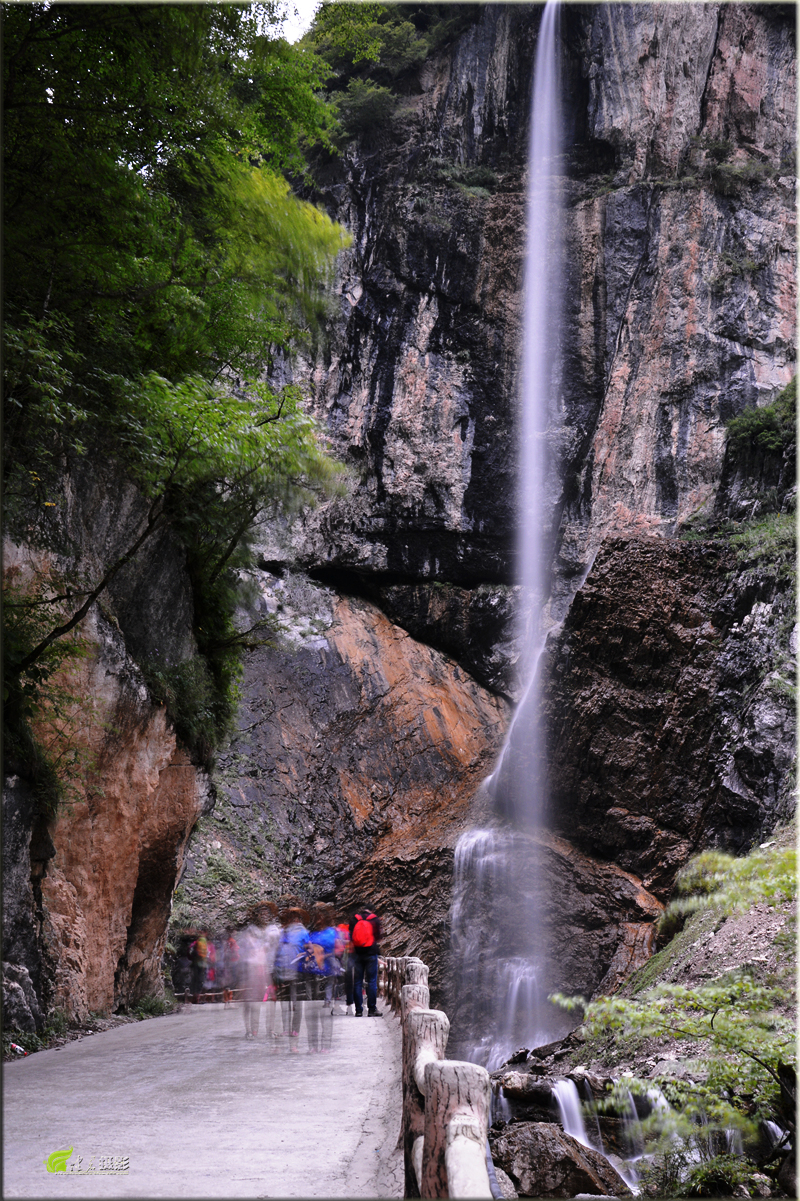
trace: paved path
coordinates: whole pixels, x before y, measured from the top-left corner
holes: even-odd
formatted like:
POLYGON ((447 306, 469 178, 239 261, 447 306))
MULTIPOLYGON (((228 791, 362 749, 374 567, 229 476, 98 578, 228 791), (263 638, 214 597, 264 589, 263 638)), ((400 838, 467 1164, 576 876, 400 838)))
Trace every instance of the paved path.
POLYGON ((380 1019, 334 1016, 331 1053, 307 1053, 304 1029, 299 1054, 270 1053, 263 1030, 257 1041, 246 1040, 240 1008, 208 1005, 118 1028, 3 1066, 3 1197, 78 1198, 104 1197, 261 1198, 402 1198, 402 1154, 395 1148, 400 1128, 401 1082, 399 1021, 388 1012, 380 1019), (100 1167, 100 1157, 128 1157, 128 1174, 86 1174, 92 1158, 100 1167), (82 1173, 48 1173, 44 1161, 52 1152, 74 1148, 67 1167, 80 1165, 82 1173))

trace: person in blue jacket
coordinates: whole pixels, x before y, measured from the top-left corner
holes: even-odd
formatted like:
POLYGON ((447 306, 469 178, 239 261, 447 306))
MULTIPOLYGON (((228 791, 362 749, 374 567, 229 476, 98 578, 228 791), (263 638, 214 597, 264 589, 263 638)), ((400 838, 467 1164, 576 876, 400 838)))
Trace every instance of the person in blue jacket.
POLYGON ((304 911, 297 907, 289 907, 279 915, 283 930, 276 949, 273 973, 275 981, 277 998, 281 1004, 283 1034, 289 1036, 289 1050, 296 1053, 299 1049, 299 1036, 303 1013, 303 1002, 305 998, 305 987, 300 969, 309 939, 309 932, 305 923, 308 919, 304 911))
POLYGON ((309 1051, 326 1052, 330 1050, 332 1039, 333 990, 338 968, 336 950, 339 939, 334 923, 335 917, 332 907, 322 902, 315 902, 311 909, 309 925, 310 931, 304 959, 301 968, 306 980, 306 1022, 309 1044, 309 1051))

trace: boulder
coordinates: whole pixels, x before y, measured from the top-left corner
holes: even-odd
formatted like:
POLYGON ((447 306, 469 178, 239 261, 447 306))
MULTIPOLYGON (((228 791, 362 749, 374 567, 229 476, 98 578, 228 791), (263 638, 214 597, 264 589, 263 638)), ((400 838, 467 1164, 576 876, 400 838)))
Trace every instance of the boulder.
POLYGON ((543 1198, 556 1197, 573 1197, 579 1193, 601 1196, 629 1196, 632 1192, 605 1157, 594 1149, 584 1146, 554 1123, 522 1122, 505 1127, 500 1134, 490 1138, 493 1159, 511 1179, 520 1196, 543 1198))

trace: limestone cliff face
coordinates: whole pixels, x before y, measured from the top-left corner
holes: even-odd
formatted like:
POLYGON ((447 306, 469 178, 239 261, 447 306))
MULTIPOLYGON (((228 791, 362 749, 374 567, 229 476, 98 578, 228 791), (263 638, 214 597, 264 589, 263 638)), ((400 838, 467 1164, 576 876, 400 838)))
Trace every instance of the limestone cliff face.
POLYGON ((780 10, 745 6, 598 5, 582 38, 587 89, 587 136, 608 147, 613 167, 600 190, 595 179, 573 184, 567 228, 567 396, 584 388, 595 401, 582 426, 583 453, 570 464, 575 474, 562 519, 558 560, 563 571, 585 569, 605 535, 640 529, 669 533, 699 510, 712 511, 721 474, 725 444, 724 422, 747 405, 767 403, 794 374, 796 277, 793 161, 795 86, 793 27, 780 10))
MULTIPOLYGON (((554 546, 553 617, 560 618, 605 535, 640 530, 669 534, 692 514, 713 504, 722 469, 726 420, 748 405, 766 403, 794 374, 796 285, 794 171, 795 60, 793 15, 778 5, 609 5, 565 8, 562 57, 567 132, 563 371, 550 419, 554 476, 548 517, 554 546)), ((373 580, 443 581, 466 588, 513 580, 514 474, 528 111, 539 12, 518 6, 487 5, 475 25, 419 73, 419 94, 406 96, 390 126, 347 148, 341 161, 321 170, 323 201, 352 230, 354 241, 340 268, 339 311, 327 357, 307 366, 315 411, 358 476, 350 497, 318 512, 284 552, 316 567, 336 565, 373 580)))
MULTIPOLYGON (((398 947, 414 934, 414 922, 399 915, 423 903, 424 885, 434 869, 436 891, 451 873, 453 844, 469 822, 472 799, 499 751, 507 724, 508 704, 477 685, 453 660, 411 638, 368 601, 340 596, 295 577, 278 578, 263 575, 263 603, 276 611, 286 630, 281 645, 248 655, 237 734, 218 763, 216 808, 202 824, 181 882, 181 900, 215 926, 243 918, 242 901, 300 891, 307 900, 328 897, 344 905, 362 900, 380 903, 361 869, 374 861, 391 873, 397 861, 420 864, 383 909, 389 936, 398 947), (228 881, 213 879, 221 857, 228 865, 228 881)), ((444 942, 449 884, 423 925, 444 942)))

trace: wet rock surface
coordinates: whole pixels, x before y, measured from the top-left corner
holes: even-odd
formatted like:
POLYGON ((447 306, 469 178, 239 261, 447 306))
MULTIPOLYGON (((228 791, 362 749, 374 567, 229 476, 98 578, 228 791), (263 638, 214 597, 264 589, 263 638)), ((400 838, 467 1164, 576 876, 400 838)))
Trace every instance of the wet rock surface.
MULTIPOLYGON (((522 1123, 561 1123, 555 1090, 563 1081, 572 1081, 580 1099, 587 1139, 615 1163, 642 1152, 642 1132, 632 1114, 601 1107, 598 1113, 592 1109, 625 1074, 644 1082, 686 1078, 697 1080, 706 1048, 704 1043, 681 1036, 616 1037, 609 1029, 590 1036, 581 1027, 549 1045, 520 1049, 492 1074, 493 1088, 501 1101, 491 1140, 506 1135, 522 1123)), ((649 989, 664 984, 691 989, 743 975, 757 985, 777 990, 775 1014, 791 1023, 795 1012, 795 903, 760 900, 742 911, 731 913, 712 903, 700 907, 648 962, 623 983, 618 995, 633 1001, 642 999, 649 989)), ((791 1161, 770 1160, 773 1142, 762 1133, 761 1143, 748 1144, 751 1162, 750 1196, 793 1195, 793 1187, 786 1187, 792 1170, 791 1161), (770 1165, 771 1180, 753 1165, 770 1165)), ((792 1071, 786 1075, 790 1083, 772 1116, 785 1130, 795 1120, 792 1071)), ((763 849, 793 846, 796 833, 791 825, 782 827, 763 849)), ((640 1091, 635 1098, 636 1113, 641 1120, 651 1111, 651 1100, 640 1091)))
MULTIPOLYGON (((663 909, 658 900, 643 888, 640 880, 611 863, 591 859, 565 840, 545 832, 524 836, 516 834, 497 859, 496 870, 508 872, 503 886, 486 893, 475 877, 460 900, 459 927, 482 932, 469 958, 462 963, 455 947, 445 961, 450 986, 445 1007, 451 1020, 451 1044, 457 1044, 467 1030, 489 1030, 497 1019, 497 963, 533 958, 537 965, 536 983, 542 994, 558 992, 588 996, 597 991, 614 992, 633 971, 647 961, 655 948, 655 924, 663 909)), ((550 1008, 545 1025, 554 1033, 564 1034, 575 1025, 574 1015, 550 1008)))

